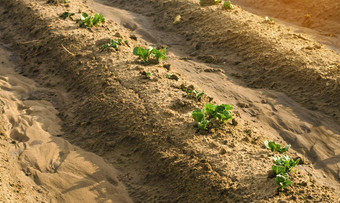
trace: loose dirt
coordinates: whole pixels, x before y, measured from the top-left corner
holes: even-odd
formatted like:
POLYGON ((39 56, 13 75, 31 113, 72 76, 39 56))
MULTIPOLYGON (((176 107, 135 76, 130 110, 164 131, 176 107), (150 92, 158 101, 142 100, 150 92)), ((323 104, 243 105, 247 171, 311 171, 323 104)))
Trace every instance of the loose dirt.
POLYGON ((102 158, 73 146, 68 142, 63 139, 58 137, 63 133, 60 126, 61 122, 57 116, 58 112, 54 108, 52 104, 43 99, 44 95, 54 94, 47 89, 37 87, 33 81, 14 72, 14 64, 9 60, 10 54, 1 48, 0 51, 0 69, 1 77, 0 86, 1 90, 0 95, 1 109, 2 113, 1 118, 1 151, 2 156, 1 169, 1 189, 0 193, 1 201, 8 202, 48 202, 50 199, 53 202, 75 202, 79 201, 84 202, 105 201, 110 200, 114 202, 132 202, 127 193, 124 187, 117 179, 118 174, 116 170, 104 162, 102 158))
POLYGON ((234 0, 233 3, 239 5, 246 10, 259 15, 271 17, 278 20, 282 23, 286 24, 292 28, 296 32, 309 34, 315 40, 324 44, 340 53, 340 18, 339 14, 340 6, 340 2, 329 0, 314 1, 304 0, 254 0, 234 0))
MULTIPOLYGON (((131 200, 137 202, 207 202, 241 202, 312 201, 339 202, 339 144, 340 139, 338 91, 339 87, 339 55, 304 35, 294 33, 281 24, 266 24, 262 18, 249 13, 238 7, 229 12, 220 10, 218 6, 200 7, 196 1, 139 1, 135 2, 117 1, 94 1, 88 5, 79 0, 57 6, 43 1, 3 1, 0 32, 5 43, 13 51, 16 71, 35 80, 41 88, 23 101, 14 100, 31 106, 32 125, 23 125, 29 121, 20 118, 16 123, 34 131, 34 136, 23 136, 18 133, 4 135, 5 147, 13 140, 15 148, 26 159, 19 159, 15 166, 25 178, 14 176, 14 181, 22 179, 24 192, 34 186, 32 198, 24 194, 14 195, 17 200, 33 198, 43 201, 61 198, 71 201, 77 201, 86 194, 95 201, 127 202, 131 200), (228 123, 208 132, 197 132, 190 112, 196 108, 201 108, 210 99, 205 96, 201 103, 189 97, 180 89, 191 85, 213 99, 212 103, 227 103, 234 106, 234 116, 238 125, 228 123), (294 158, 301 157, 302 163, 292 175, 293 184, 286 191, 278 193, 274 180, 270 175, 273 154, 262 146, 266 139, 293 144, 288 154, 294 158), (162 64, 143 66, 132 54, 132 48, 139 45, 168 46, 167 69, 162 64), (107 20, 103 26, 86 29, 82 28, 72 19, 62 20, 58 16, 66 10, 75 13, 74 20, 80 17, 79 11, 103 13, 107 20), (117 38, 129 40, 129 46, 120 46, 118 52, 112 49, 100 50, 101 45, 117 38), (142 72, 151 72, 151 79, 145 79, 142 72), (175 80, 168 79, 167 74, 176 75, 175 80), (179 22, 173 23, 179 14, 179 22), (72 146, 67 141, 82 148, 72 146)), ((18 118, 29 116, 25 107, 24 115, 17 107, 12 110, 18 118)))

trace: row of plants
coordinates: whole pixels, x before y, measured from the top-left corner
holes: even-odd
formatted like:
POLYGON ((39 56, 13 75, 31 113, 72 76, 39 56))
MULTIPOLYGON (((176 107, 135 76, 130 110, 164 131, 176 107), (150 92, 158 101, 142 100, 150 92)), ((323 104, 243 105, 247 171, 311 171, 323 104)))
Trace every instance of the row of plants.
MULTIPOLYGON (((224 3, 222 5, 222 9, 229 10, 234 8, 233 3, 232 5, 231 1, 227 0, 226 1, 220 0, 200 0, 200 5, 203 6, 217 5, 223 2, 224 3)), ((264 21, 268 23, 272 24, 274 23, 274 19, 267 16, 266 15, 264 21)))
MULTIPOLYGON (((290 171, 295 172, 294 167, 298 165, 300 161, 300 159, 299 158, 295 160, 293 159, 289 156, 288 155, 278 156, 275 155, 273 158, 274 163, 272 166, 272 170, 275 174, 275 181, 278 186, 279 186, 278 191, 282 191, 286 188, 292 184, 292 182, 290 179, 289 173, 292 172, 290 171)), ((281 146, 281 144, 276 144, 275 142, 269 141, 265 141, 264 145, 273 152, 277 152, 281 154, 285 153, 291 146, 292 145, 287 145, 284 147, 281 146)))
POLYGON ((227 10, 228 9, 233 9, 234 7, 232 3, 230 2, 232 1, 225 0, 227 1, 219 0, 200 0, 200 5, 203 6, 215 5, 219 4, 223 2, 223 4, 222 3, 222 8, 227 10))
MULTIPOLYGON (((227 122, 229 120, 233 119, 232 112, 233 107, 228 104, 215 105, 207 102, 202 109, 197 109, 192 112, 192 118, 196 121, 199 130, 207 131, 209 129, 220 125, 227 122)), ((278 189, 282 190, 292 184, 292 182, 289 178, 289 174, 293 169, 299 163, 300 159, 294 160, 286 154, 281 157, 279 156, 273 156, 274 163, 271 168, 275 174, 275 181, 279 187, 278 189)), ((159 50, 152 47, 146 48, 138 46, 133 49, 133 54, 140 58, 142 64, 147 65, 151 63, 158 63, 162 60, 166 59, 166 48, 161 49, 159 50)), ((105 22, 105 18, 100 14, 96 14, 92 17, 83 11, 80 18, 77 21, 80 27, 89 28, 93 26, 99 26, 100 24, 105 22)), ((193 98, 200 102, 204 93, 194 89, 193 87, 187 87, 181 86, 181 89, 186 92, 186 96, 189 98, 193 98)), ((266 141, 265 146, 273 152, 277 152, 282 154, 290 149, 290 144, 284 147, 274 142, 266 141)), ((110 43, 102 45, 100 48, 103 50, 110 47, 118 51, 119 46, 125 45, 130 47, 127 40, 124 41, 120 38, 115 40, 111 40, 110 43)), ((71 20, 74 13, 65 12, 60 17, 64 19, 71 18, 71 20)), ((230 6, 227 8, 233 8, 229 0, 223 3, 230 6)), ((145 78, 150 78, 151 72, 145 72, 145 78)), ((220 0, 215 0, 213 4, 217 4, 223 2, 220 0)), ((207 2, 203 0, 201 0, 201 4, 207 2)))

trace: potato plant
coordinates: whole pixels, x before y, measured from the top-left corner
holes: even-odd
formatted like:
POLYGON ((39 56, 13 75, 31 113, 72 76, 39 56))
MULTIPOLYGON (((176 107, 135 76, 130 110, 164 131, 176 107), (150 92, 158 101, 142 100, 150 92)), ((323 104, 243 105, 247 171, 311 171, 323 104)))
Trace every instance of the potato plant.
POLYGON ((233 107, 227 104, 218 105, 214 105, 209 103, 207 103, 202 110, 197 109, 192 112, 192 115, 194 119, 198 124, 199 129, 203 130, 207 130, 208 129, 208 125, 211 121, 209 119, 205 119, 206 115, 210 117, 208 118, 213 118, 222 123, 226 122, 228 120, 233 118, 232 115, 231 111, 233 107))
MULTIPOLYGON (((292 184, 292 182, 289 178, 289 172, 294 171, 292 172, 296 172, 292 169, 299 164, 300 160, 301 159, 294 160, 290 157, 287 155, 283 155, 282 157, 276 156, 273 157, 274 163, 272 166, 272 169, 276 176, 275 179, 276 184, 280 187, 277 189, 282 191, 282 190, 286 188, 292 184)), ((265 141, 265 146, 273 152, 276 151, 282 154, 282 153, 287 152, 291 145, 286 145, 286 146, 282 148, 280 144, 276 144, 275 142, 265 141)))
POLYGON ((274 165, 272 165, 272 169, 275 173, 276 174, 275 181, 279 187, 279 190, 282 190, 292 184, 292 182, 289 178, 289 172, 292 171, 295 166, 297 166, 300 160, 300 159, 295 160, 295 161, 290 157, 287 155, 281 156, 283 157, 274 156, 274 165))
POLYGON ((150 62, 150 59, 155 59, 157 62, 158 64, 162 59, 166 59, 166 55, 165 57, 166 52, 166 48, 164 48, 160 50, 158 50, 150 46, 148 49, 147 49, 140 47, 135 47, 133 51, 133 54, 140 57, 142 59, 143 63, 147 63, 146 64, 150 62))
POLYGON ((265 141, 264 143, 265 147, 269 149, 273 152, 276 151, 280 153, 281 154, 282 154, 287 151, 288 151, 288 150, 291 146, 292 145, 287 145, 284 147, 283 147, 279 144, 274 143, 276 142, 269 141, 265 141))
POLYGON ((78 19, 79 25, 80 27, 84 27, 89 28, 95 26, 99 26, 100 24, 105 22, 105 18, 100 14, 98 13, 93 16, 91 16, 84 12, 82 12, 81 15, 80 19, 78 19))
POLYGON ((106 48, 111 47, 115 49, 117 51, 118 51, 118 47, 123 44, 123 43, 122 39, 117 39, 119 40, 110 40, 112 41, 108 44, 103 44, 101 47, 102 51, 103 50, 106 48))
POLYGON ((222 8, 226 10, 233 9, 234 7, 232 3, 230 2, 232 1, 225 1, 222 6, 222 8))
POLYGON ((72 18, 72 16, 76 14, 72 13, 65 11, 67 12, 62 13, 59 17, 65 20, 68 18, 72 18))

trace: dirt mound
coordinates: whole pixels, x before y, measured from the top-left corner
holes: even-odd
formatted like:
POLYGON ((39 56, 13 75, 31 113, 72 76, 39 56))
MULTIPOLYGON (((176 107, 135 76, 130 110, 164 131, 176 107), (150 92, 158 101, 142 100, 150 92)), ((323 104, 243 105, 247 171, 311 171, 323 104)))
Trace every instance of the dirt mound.
POLYGON ((259 12, 260 11, 264 14, 269 16, 287 21, 297 25, 311 28, 333 36, 340 34, 339 25, 340 20, 340 16, 338 15, 340 7, 340 2, 329 0, 312 1, 306 0, 256 0, 234 0, 233 3, 249 9, 255 9, 259 12))
MULTIPOLYGON (((20 55, 20 64, 16 69, 47 87, 67 89, 70 102, 64 102, 55 95, 47 97, 60 112, 59 116, 64 124, 62 137, 83 148, 97 153, 124 173, 118 178, 124 182, 132 198, 137 202, 194 202, 198 199, 203 202, 248 201, 258 201, 271 202, 280 200, 293 201, 338 201, 338 196, 329 185, 338 186, 335 174, 328 172, 322 176, 323 170, 316 171, 309 159, 313 155, 318 162, 319 149, 309 151, 303 146, 296 146, 306 151, 305 155, 292 150, 288 154, 294 158, 301 157, 304 164, 297 166, 298 172, 292 175, 293 185, 283 193, 277 193, 274 179, 270 175, 272 153, 263 147, 263 141, 270 138, 284 142, 263 120, 271 118, 275 128, 285 125, 283 137, 291 141, 299 137, 317 136, 320 129, 331 132, 339 132, 331 118, 322 115, 318 118, 328 118, 332 126, 321 123, 319 128, 312 129, 317 123, 307 117, 319 115, 306 110, 304 122, 313 124, 308 126, 298 122, 304 109, 283 94, 271 91, 251 90, 231 82, 222 72, 231 72, 253 86, 271 87, 288 93, 296 98, 301 93, 299 101, 308 104, 307 99, 313 92, 322 89, 326 92, 315 96, 314 102, 327 93, 328 109, 324 103, 320 108, 326 112, 335 110, 338 86, 327 87, 338 81, 338 74, 330 75, 319 73, 327 65, 337 65, 338 57, 335 53, 300 35, 296 35, 285 30, 268 38, 262 31, 270 32, 280 30, 277 25, 260 24, 260 29, 255 29, 256 23, 263 22, 259 18, 238 9, 225 13, 215 7, 202 8, 186 1, 138 1, 133 3, 120 0, 119 6, 125 6, 155 17, 157 26, 183 35, 187 41, 181 44, 182 49, 171 51, 167 61, 172 63, 170 71, 161 65, 142 66, 132 54, 133 47, 150 45, 133 32, 138 28, 129 23, 123 27, 108 19, 103 26, 87 29, 81 28, 72 19, 62 20, 58 16, 67 10, 76 14, 73 19, 80 18, 79 10, 94 14, 79 0, 75 0, 63 6, 55 6, 42 1, 1 1, 1 5, 7 7, 1 16, 3 37, 20 55), (231 103, 235 108, 234 112, 238 125, 227 124, 205 133, 197 133, 191 115, 192 110, 203 107, 204 103, 186 97, 180 85, 191 85, 200 91, 204 90, 217 103, 231 103), (99 46, 113 38, 129 39, 129 46, 120 46, 118 50, 108 49, 100 52, 99 46), (201 55, 213 62, 225 64, 225 71, 189 59, 201 55), (187 53, 192 50, 192 57, 176 56, 177 51, 187 53), (173 19, 180 14, 183 23, 173 24, 173 19), (177 75, 178 80, 169 80, 168 74, 177 75), (296 43, 296 50, 290 51, 291 42, 296 43), (142 72, 151 72, 150 78, 146 79, 142 72), (220 25, 221 19, 228 19, 224 25, 220 25), (274 49, 278 42, 282 47, 274 49), (220 30, 228 30, 226 34, 220 30), (215 29, 217 24, 221 29, 215 29)), ((330 170, 335 169, 334 161, 330 160, 330 170)), ((309 143, 302 139, 298 144, 309 143)))
POLYGON ((259 1, 251 0, 235 0, 234 3, 251 12, 257 14, 264 16, 268 16, 285 23, 286 24, 295 31, 308 34, 317 41, 324 44, 340 53, 340 18, 338 14, 340 7, 340 2, 329 0, 314 1, 302 0, 297 1, 271 0, 257 0, 259 1))
POLYGON ((187 49, 186 53, 193 57, 203 55, 215 55, 217 64, 225 64, 224 69, 228 72, 233 72, 235 76, 247 83, 249 87, 262 88, 267 88, 281 91, 313 110, 320 110, 339 118, 339 100, 340 56, 336 53, 317 43, 306 36, 292 32, 282 25, 266 23, 263 18, 244 11, 240 8, 236 8, 231 11, 223 11, 220 6, 200 7, 198 3, 194 3, 185 0, 177 1, 139 1, 133 4, 122 1, 108 1, 113 5, 120 6, 145 15, 154 16, 154 23, 159 28, 169 32, 175 32, 180 33, 185 37, 187 49), (173 21, 177 15, 181 16, 181 23, 173 24, 173 21))
POLYGON ((70 202, 79 201, 83 202, 104 201, 109 200, 115 202, 131 202, 124 187, 117 179, 118 173, 115 169, 105 163, 103 159, 92 153, 86 152, 72 145, 63 139, 58 137, 63 133, 60 126, 61 120, 56 116, 58 113, 50 103, 43 99, 43 95, 48 95, 54 93, 42 88, 37 88, 33 81, 14 72, 14 65, 8 60, 9 54, 0 47, 0 74, 1 72, 0 85, 1 90, 0 95, 1 112, 0 121, 1 146, 0 149, 1 159, 1 187, 0 192, 1 200, 8 202, 58 202, 63 201, 70 202))

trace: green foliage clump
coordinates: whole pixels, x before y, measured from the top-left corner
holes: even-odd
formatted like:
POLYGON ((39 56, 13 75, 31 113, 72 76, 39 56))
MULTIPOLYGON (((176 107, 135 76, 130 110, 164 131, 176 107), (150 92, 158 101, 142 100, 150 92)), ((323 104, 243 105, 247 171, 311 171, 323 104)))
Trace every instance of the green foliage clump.
POLYGON ((282 189, 286 188, 292 184, 292 181, 289 179, 289 175, 286 173, 282 174, 280 174, 276 175, 275 180, 276 184, 279 186, 279 190, 284 190, 282 189))
POLYGON ((233 108, 233 107, 227 104, 218 105, 214 105, 209 103, 207 103, 202 110, 194 110, 192 113, 192 115, 195 121, 199 123, 198 124, 199 129, 206 130, 207 130, 207 125, 209 124, 210 120, 206 120, 205 118, 205 114, 207 114, 210 118, 214 118, 219 121, 221 122, 225 122, 228 120, 233 118, 230 110, 234 109, 233 108))
POLYGON ((72 13, 65 11, 67 12, 62 13, 59 17, 65 20, 65 19, 70 18, 72 18, 70 17, 76 14, 72 13))
POLYGON ((229 9, 233 9, 234 7, 232 3, 230 2, 232 1, 225 1, 222 6, 222 8, 228 10, 229 9))
POLYGON ((274 156, 274 165, 272 165, 272 170, 275 172, 276 176, 275 181, 279 187, 279 190, 282 190, 292 184, 291 180, 289 178, 289 172, 292 171, 295 166, 297 166, 300 160, 300 159, 295 160, 295 161, 290 157, 287 155, 281 156, 283 157, 274 156))
POLYGON ((274 165, 272 165, 272 170, 277 174, 281 174, 288 173, 296 166, 297 166, 300 160, 301 159, 298 159, 295 161, 290 157, 287 155, 285 155, 281 157, 277 156, 274 156, 274 165))
POLYGON ((89 28, 95 26, 99 26, 101 23, 105 22, 105 18, 100 14, 98 13, 93 16, 91 16, 84 12, 81 13, 81 18, 79 19, 78 20, 80 27, 85 27, 89 28))
POLYGON ((208 115, 221 121, 221 122, 225 122, 228 120, 233 118, 230 110, 234 109, 233 108, 233 107, 227 104, 217 105, 215 105, 208 103, 205 105, 205 109, 208 114, 208 115))
POLYGON ((283 147, 279 144, 274 143, 276 142, 269 141, 265 141, 264 144, 266 147, 267 148, 271 150, 272 152, 276 151, 282 154, 287 151, 288 151, 288 150, 291 146, 292 145, 287 145, 284 147, 283 147))
POLYGON ((192 115, 194 119, 198 124, 199 129, 203 130, 207 130, 207 126, 209 122, 209 120, 205 120, 205 110, 203 109, 201 110, 197 109, 192 112, 192 115))
POLYGON ((159 62, 163 59, 166 59, 166 55, 165 57, 166 52, 166 48, 161 49, 163 50, 158 50, 152 47, 150 47, 147 49, 140 47, 135 47, 133 51, 133 54, 140 57, 144 63, 149 63, 149 61, 152 57, 153 58, 157 60, 157 62, 159 62))
POLYGON ((101 46, 101 48, 102 50, 106 48, 111 47, 115 49, 117 52, 118 50, 118 46, 121 45, 122 45, 122 39, 117 39, 119 40, 111 40, 110 44, 105 44, 101 46))
POLYGON ((205 93, 194 89, 193 86, 186 87, 183 85, 181 85, 181 89, 185 92, 186 92, 186 96, 189 98, 194 98, 198 101, 201 101, 201 99, 205 93))

